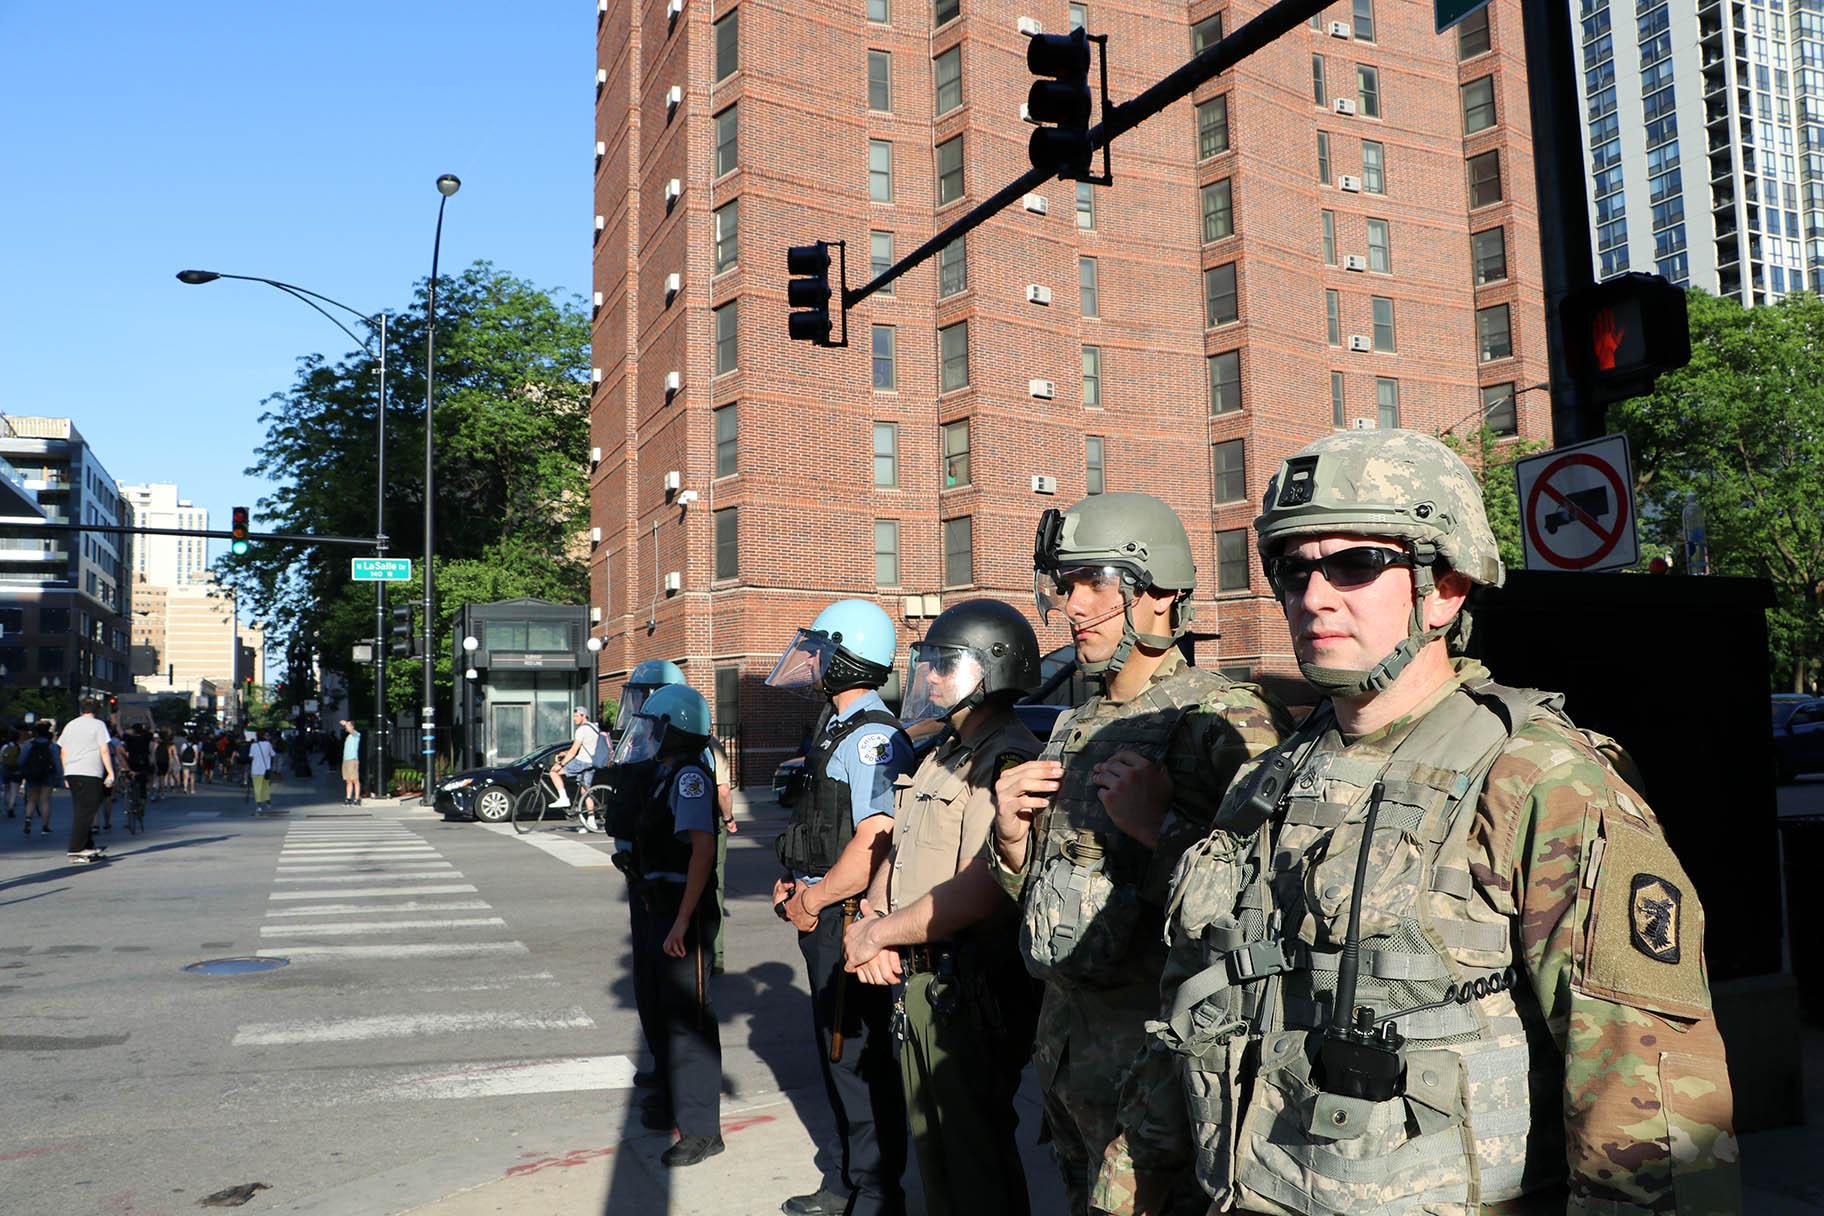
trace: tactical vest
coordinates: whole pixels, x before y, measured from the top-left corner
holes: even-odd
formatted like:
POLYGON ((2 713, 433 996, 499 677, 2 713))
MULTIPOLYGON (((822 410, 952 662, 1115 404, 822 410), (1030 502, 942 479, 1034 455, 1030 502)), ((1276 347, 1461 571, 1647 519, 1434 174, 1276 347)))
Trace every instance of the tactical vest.
POLYGON ((829 765, 843 739, 866 725, 888 726, 910 753, 910 746, 895 715, 883 708, 862 711, 840 721, 832 716, 824 732, 805 759, 806 788, 786 828, 775 844, 780 862, 791 872, 819 876, 829 871, 854 834, 849 783, 830 776, 829 765))
POLYGON ((1219 1207, 1278 1213, 1465 1213, 1563 1179, 1561 1120, 1533 1122, 1528 1079, 1554 1076, 1553 1048, 1535 998, 1515 977, 1511 922, 1474 899, 1468 843, 1480 791, 1505 742, 1530 719, 1558 720, 1576 740, 1554 694, 1467 683, 1425 715, 1388 758, 1315 750, 1335 719, 1320 710, 1286 746, 1292 767, 1267 822, 1247 802, 1270 769, 1262 764, 1225 804, 1214 831, 1181 859, 1168 914, 1175 943, 1201 939, 1204 968, 1178 987, 1166 1021, 1147 1024, 1158 1044, 1183 1056, 1185 1093, 1194 1125, 1197 1178, 1219 1207), (1360 978, 1354 1004, 1391 1018, 1404 1038, 1404 1093, 1381 1103, 1325 1092, 1314 1068, 1332 1012, 1367 804, 1378 782, 1381 792, 1361 912, 1360 978))
POLYGON ((641 803, 633 842, 634 864, 638 873, 645 876, 663 873, 684 874, 688 872, 692 854, 692 846, 687 838, 680 838, 673 811, 671 795, 679 778, 686 773, 695 772, 701 775, 707 790, 715 790, 713 778, 695 760, 673 759, 660 762, 654 771, 648 795, 641 803))
POLYGON ((1137 983, 1155 985, 1160 971, 1160 909, 1140 898, 1140 888, 1152 860, 1152 850, 1121 832, 1109 817, 1090 778, 1094 767, 1123 749, 1133 751, 1168 768, 1174 784, 1173 805, 1182 814, 1209 821, 1223 794, 1203 750, 1170 747, 1174 735, 1200 705, 1234 686, 1226 678, 1185 664, 1118 706, 1097 697, 1057 724, 1040 758, 1064 765, 1062 784, 1040 821, 1023 906, 1020 946, 1031 974, 1059 985, 1108 988, 1137 983))
POLYGON ((598 772, 598 789, 605 787, 610 791, 602 813, 608 835, 617 840, 630 841, 636 837, 641 814, 654 795, 654 781, 661 762, 656 758, 616 764, 598 772))

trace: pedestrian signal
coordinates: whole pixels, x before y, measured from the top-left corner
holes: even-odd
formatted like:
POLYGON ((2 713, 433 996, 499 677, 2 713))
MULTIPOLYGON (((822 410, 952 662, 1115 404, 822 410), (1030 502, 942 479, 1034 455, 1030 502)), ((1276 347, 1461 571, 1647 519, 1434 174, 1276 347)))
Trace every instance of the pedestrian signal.
MULTIPOLYGON (((1630 273, 1569 293, 1560 308, 1561 336, 1569 370, 1584 387, 1584 400, 1597 410, 1611 403, 1651 392, 1658 374, 1688 365, 1691 353, 1685 292, 1657 274, 1630 273)), ((1601 425, 1591 434, 1602 434, 1601 425)))

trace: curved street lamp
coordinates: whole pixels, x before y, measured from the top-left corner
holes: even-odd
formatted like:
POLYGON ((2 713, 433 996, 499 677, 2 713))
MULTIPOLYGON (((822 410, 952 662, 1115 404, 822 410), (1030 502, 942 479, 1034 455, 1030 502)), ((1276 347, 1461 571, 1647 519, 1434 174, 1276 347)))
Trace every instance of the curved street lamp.
POLYGON ((436 178, 436 187, 440 195, 427 300, 424 497, 423 643, 423 700, 421 719, 423 784, 422 805, 434 805, 435 752, 436 748, 434 622, 434 582, 433 565, 434 539, 434 341, 438 271, 443 217, 447 201, 462 187, 459 177, 446 173, 436 178))

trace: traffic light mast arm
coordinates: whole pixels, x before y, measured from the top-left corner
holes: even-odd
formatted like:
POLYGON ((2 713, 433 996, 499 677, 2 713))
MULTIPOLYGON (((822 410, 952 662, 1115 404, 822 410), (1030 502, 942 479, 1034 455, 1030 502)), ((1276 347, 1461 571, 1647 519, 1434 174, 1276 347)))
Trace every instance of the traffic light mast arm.
MULTIPOLYGON (((1281 0, 1129 101, 1109 108, 1106 96, 1106 59, 1104 55, 1103 121, 1088 132, 1090 150, 1104 149, 1116 138, 1190 94, 1200 86, 1332 6, 1336 0, 1281 0)), ((1054 169, 1032 169, 1001 189, 861 287, 841 294, 844 311, 875 293, 1057 174, 1054 169)))
MULTIPOLYGON (((8 530, 81 533, 88 532, 121 535, 159 535, 231 540, 236 538, 232 530, 206 530, 124 525, 57 523, 26 520, 0 522, 0 529, 8 530)), ((249 541, 266 541, 300 544, 348 545, 371 549, 382 543, 378 538, 248 531, 245 538, 249 541)))

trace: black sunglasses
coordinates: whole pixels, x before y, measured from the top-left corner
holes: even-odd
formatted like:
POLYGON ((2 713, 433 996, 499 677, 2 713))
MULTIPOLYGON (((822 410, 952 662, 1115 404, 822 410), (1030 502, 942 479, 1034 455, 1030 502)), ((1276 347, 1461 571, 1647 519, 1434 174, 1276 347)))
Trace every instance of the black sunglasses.
POLYGON ((1285 555, 1268 558, 1264 564, 1269 581, 1279 595, 1303 594, 1313 572, 1321 569, 1326 580, 1332 587, 1345 590, 1358 588, 1373 582, 1388 568, 1396 566, 1411 568, 1417 565, 1413 556, 1402 551, 1373 546, 1360 546, 1337 551, 1318 558, 1307 558, 1285 555))

